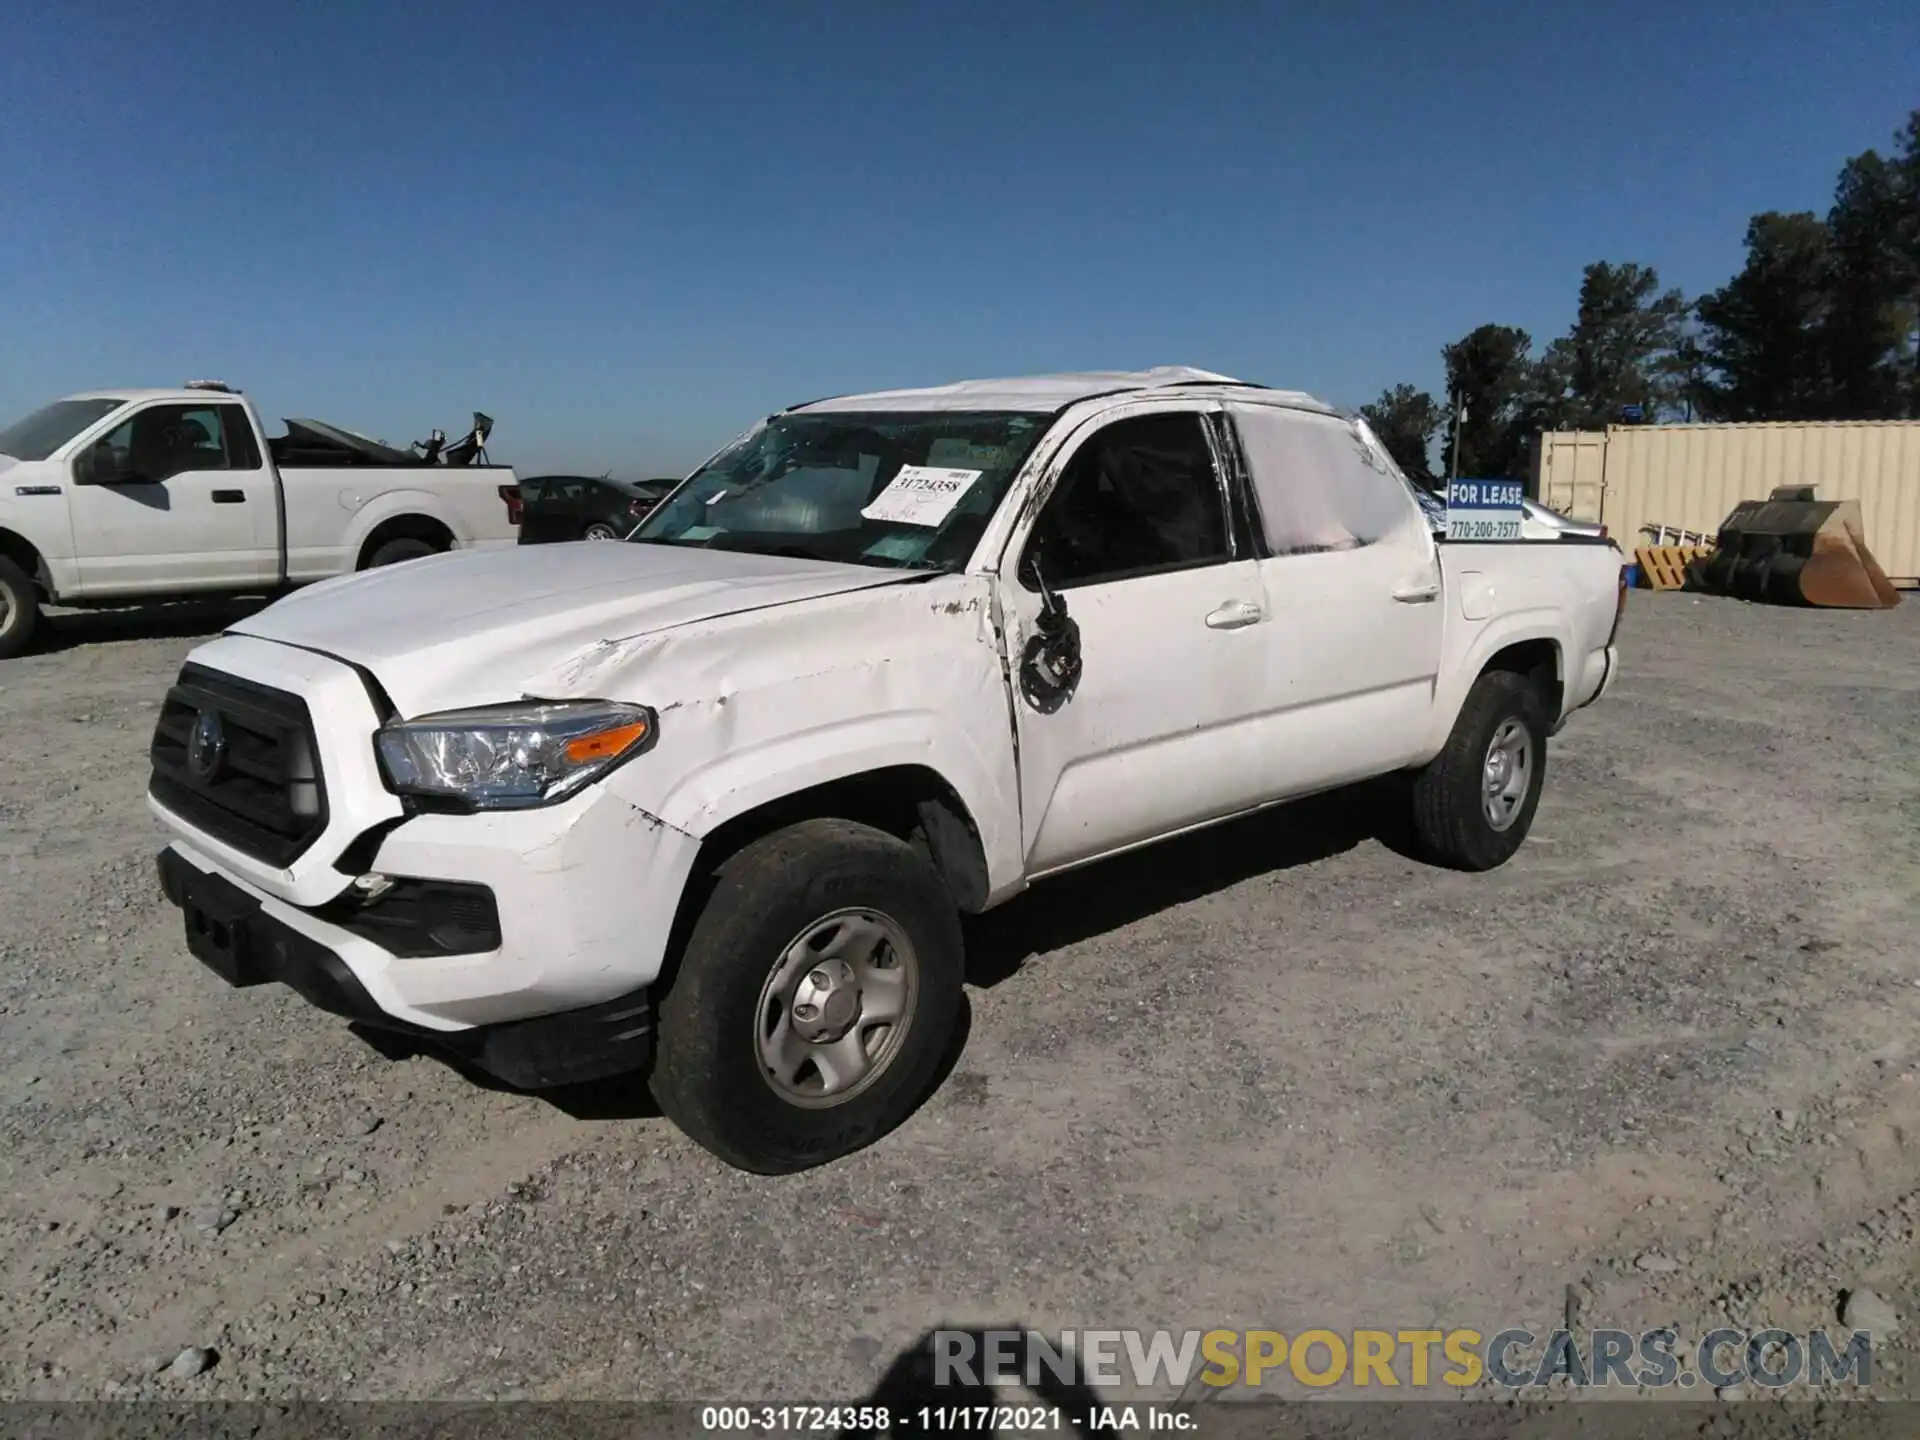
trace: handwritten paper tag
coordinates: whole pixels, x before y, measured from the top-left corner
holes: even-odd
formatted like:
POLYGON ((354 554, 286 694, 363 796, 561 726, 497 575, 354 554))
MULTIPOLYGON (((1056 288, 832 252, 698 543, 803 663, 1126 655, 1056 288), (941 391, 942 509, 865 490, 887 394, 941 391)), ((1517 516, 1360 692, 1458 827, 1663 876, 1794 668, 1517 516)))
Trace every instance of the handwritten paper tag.
POLYGON ((889 485, 862 510, 861 514, 869 520, 935 528, 943 523, 982 474, 980 470, 908 465, 901 468, 889 485))

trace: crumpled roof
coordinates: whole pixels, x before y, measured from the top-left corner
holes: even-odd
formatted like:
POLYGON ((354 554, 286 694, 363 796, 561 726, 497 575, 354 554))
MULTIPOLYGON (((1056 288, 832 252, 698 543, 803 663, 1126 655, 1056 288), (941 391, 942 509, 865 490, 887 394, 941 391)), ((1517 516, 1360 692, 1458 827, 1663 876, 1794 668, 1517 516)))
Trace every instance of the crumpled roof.
MULTIPOLYGON (((1052 413, 1078 401, 1098 395, 1179 385, 1245 385, 1232 377, 1187 366, 1164 366, 1138 371, 1095 371, 962 381, 938 386, 835 397, 796 407, 807 412, 842 412, 900 410, 990 410, 1052 413)), ((1299 392, 1275 392, 1262 389, 1263 394, 1318 404, 1299 392)))

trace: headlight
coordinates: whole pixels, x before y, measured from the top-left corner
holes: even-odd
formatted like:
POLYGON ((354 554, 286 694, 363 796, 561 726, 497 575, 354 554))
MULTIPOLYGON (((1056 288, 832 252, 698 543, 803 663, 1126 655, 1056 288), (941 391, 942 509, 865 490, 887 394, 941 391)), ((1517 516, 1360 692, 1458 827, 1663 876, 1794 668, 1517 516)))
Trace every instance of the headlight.
POLYGON ((401 794, 455 800, 480 809, 528 808, 557 802, 653 743, 657 717, 644 706, 597 702, 527 703, 443 713, 387 725, 377 734, 378 755, 389 783, 401 794))

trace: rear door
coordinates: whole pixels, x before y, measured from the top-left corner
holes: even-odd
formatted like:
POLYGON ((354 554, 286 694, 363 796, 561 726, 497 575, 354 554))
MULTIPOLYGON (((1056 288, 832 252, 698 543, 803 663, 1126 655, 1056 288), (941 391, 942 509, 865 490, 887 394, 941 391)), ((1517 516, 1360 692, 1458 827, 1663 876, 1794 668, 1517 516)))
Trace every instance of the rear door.
POLYGON ((278 583, 280 569, 278 509, 274 478, 243 406, 237 403, 198 402, 152 404, 133 413, 76 459, 71 511, 76 557, 88 596, 203 590, 239 590, 278 583))
POLYGON ((1009 545, 1000 576, 1003 609, 1016 621, 1004 627, 1015 698, 1024 843, 1029 875, 1067 867, 1252 805, 1267 645, 1274 627, 1265 622, 1258 565, 1230 518, 1220 458, 1204 417, 1215 405, 1130 407, 1069 443, 1061 476, 1030 529, 1009 545), (1037 588, 1021 578, 1026 560, 1036 553, 1048 585, 1064 600, 1078 633, 1081 674, 1064 702, 1035 701, 1023 687, 1042 599, 1037 588))
POLYGON ((1409 486, 1361 428, 1334 416, 1237 400, 1226 408, 1251 484, 1265 556, 1259 563, 1264 602, 1273 616, 1263 678, 1276 743, 1266 751, 1266 784, 1278 795, 1292 795, 1388 771, 1417 758, 1425 741, 1441 655, 1444 619, 1437 547, 1430 527, 1409 486))

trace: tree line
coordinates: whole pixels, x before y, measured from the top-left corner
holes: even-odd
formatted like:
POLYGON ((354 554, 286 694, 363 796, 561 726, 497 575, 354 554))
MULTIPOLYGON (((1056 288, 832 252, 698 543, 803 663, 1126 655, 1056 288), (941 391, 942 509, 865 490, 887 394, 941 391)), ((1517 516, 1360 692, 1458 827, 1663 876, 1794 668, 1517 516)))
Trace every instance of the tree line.
POLYGON ((1429 448, 1440 440, 1440 475, 1525 478, 1532 436, 1545 429, 1598 429, 1619 422, 1920 419, 1920 109, 1897 134, 1890 157, 1870 150, 1845 161, 1826 217, 1809 212, 1759 214, 1746 227, 1744 268, 1720 288, 1690 301, 1677 289, 1663 288, 1653 266, 1600 261, 1585 267, 1574 324, 1536 355, 1532 336, 1518 327, 1485 323, 1443 349, 1448 404, 1408 384, 1395 385, 1360 410, 1410 477, 1435 484, 1429 448), (1460 465, 1453 466, 1456 428, 1460 465))

